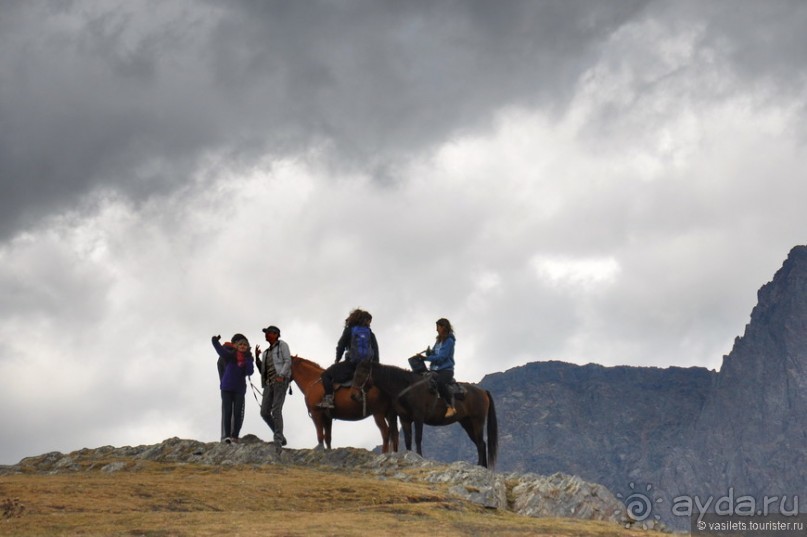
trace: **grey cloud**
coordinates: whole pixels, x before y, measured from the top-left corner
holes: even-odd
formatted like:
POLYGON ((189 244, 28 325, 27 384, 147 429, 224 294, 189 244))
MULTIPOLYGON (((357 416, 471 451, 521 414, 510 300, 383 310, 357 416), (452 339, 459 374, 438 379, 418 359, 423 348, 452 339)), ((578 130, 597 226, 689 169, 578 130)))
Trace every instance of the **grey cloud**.
MULTIPOLYGON (((15 381, 0 400, 40 412, 6 414, 0 423, 21 433, 0 443, 0 459, 31 454, 31 449, 60 449, 168 434, 216 435, 218 406, 210 334, 243 331, 259 344, 261 325, 280 324, 294 352, 327 364, 349 308, 363 306, 374 312, 384 360, 395 364, 432 341, 435 317, 448 316, 458 329, 458 377, 469 380, 528 361, 551 359, 656 365, 711 365, 743 329, 759 286, 771 277, 790 248, 803 240, 805 191, 792 103, 803 104, 801 37, 794 34, 805 8, 789 3, 683 2, 185 2, 121 3, 79 1, 68 3, 5 2, 0 18, 0 225, 0 255, 1 333, 0 370, 15 381), (613 261, 619 270, 598 287, 538 270, 536 260, 613 261), (56 375, 60 395, 42 403, 38 387, 56 375), (82 416, 99 401, 110 402, 90 425, 64 416, 82 416), (70 218, 41 218, 69 210, 70 218)), ((290 398, 299 435, 294 447, 308 446, 313 434, 299 398, 290 398)), ((265 432, 253 405, 247 418, 265 432)))
MULTIPOLYGON (((664 27, 703 27, 695 50, 710 50, 731 60, 729 74, 756 81, 772 78, 799 92, 805 67, 803 23, 807 10, 801 3, 722 3, 673 5, 647 2, 515 2, 317 3, 238 2, 154 3, 147 8, 123 4, 76 2, 65 4, 25 2, 6 4, 0 24, 0 182, 0 237, 6 238, 45 215, 75 205, 96 188, 116 189, 139 201, 185 184, 210 154, 250 164, 258 155, 296 155, 314 148, 329 150, 331 164, 356 168, 392 180, 404 159, 434 144, 485 127, 497 110, 507 106, 541 106, 561 113, 580 76, 604 54, 614 54, 613 63, 641 61, 642 49, 604 50, 614 32, 630 23, 655 18, 664 27)), ((659 87, 640 75, 635 92, 681 91, 674 81, 684 70, 659 87)), ((592 134, 601 136, 621 113, 618 107, 605 107, 598 126, 592 124, 592 134)), ((699 85, 697 98, 707 98, 710 90, 699 85)))
POLYGON ((782 0, 771 4, 745 0, 740 2, 727 1, 707 4, 694 3, 690 11, 691 20, 703 20, 705 14, 708 25, 704 34, 704 42, 710 46, 726 49, 736 70, 748 81, 773 80, 778 88, 790 91, 801 89, 806 68, 804 52, 807 48, 807 35, 804 31, 807 20, 807 5, 797 0, 782 0), (704 7, 706 12, 700 12, 704 7))
POLYGON ((396 162, 440 140, 481 127, 501 105, 563 104, 568 88, 587 65, 599 42, 645 4, 620 2, 591 4, 511 2, 497 4, 496 9, 484 2, 394 4, 373 2, 331 3, 157 3, 146 9, 120 4, 77 2, 57 5, 29 2, 4 7, 0 36, 0 113, 4 126, 0 138, 0 176, 2 183, 0 234, 6 239, 20 227, 33 225, 42 215, 72 206, 98 187, 118 190, 138 201, 177 188, 199 169, 201 157, 215 154, 249 163, 259 154, 295 155, 316 147, 330 148, 333 164, 358 168, 385 177, 395 177, 396 162))

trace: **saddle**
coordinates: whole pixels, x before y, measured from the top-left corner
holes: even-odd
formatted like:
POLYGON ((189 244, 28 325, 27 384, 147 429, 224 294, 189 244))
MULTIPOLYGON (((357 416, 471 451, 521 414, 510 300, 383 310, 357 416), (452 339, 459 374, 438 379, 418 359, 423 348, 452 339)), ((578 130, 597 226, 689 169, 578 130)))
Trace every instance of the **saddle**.
POLYGON ((453 395, 456 400, 464 400, 466 394, 466 390, 464 386, 458 382, 454 382, 449 388, 453 395))
POLYGON ((350 380, 344 382, 338 383, 334 383, 333 385, 334 389, 334 393, 340 389, 345 388, 350 388, 353 386, 353 382, 351 378, 350 380))
MULTIPOLYGON (((455 381, 448 386, 448 391, 452 394, 455 400, 464 400, 466 393, 465 387, 455 381)), ((438 385, 436 379, 436 375, 432 372, 427 372, 422 375, 429 377, 429 391, 433 394, 439 394, 438 385)))
MULTIPOLYGON (((430 378, 429 389, 431 393, 436 394, 438 393, 437 383, 434 373, 428 370, 424 360, 418 356, 414 356, 407 359, 413 372, 430 378)), ((463 400, 467 390, 460 384, 455 381, 449 386, 449 390, 456 400, 463 400)))

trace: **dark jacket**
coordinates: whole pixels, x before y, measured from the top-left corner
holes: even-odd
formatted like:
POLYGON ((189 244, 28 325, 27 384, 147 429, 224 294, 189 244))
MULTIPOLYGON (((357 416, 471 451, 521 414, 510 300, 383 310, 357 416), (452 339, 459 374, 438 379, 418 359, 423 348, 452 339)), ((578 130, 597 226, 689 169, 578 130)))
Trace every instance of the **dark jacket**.
POLYGON ((245 353, 246 355, 243 366, 239 367, 237 363, 237 352, 235 348, 222 346, 216 338, 212 338, 212 343, 224 365, 223 373, 220 373, 220 390, 239 392, 243 395, 246 393, 246 378, 254 373, 254 358, 249 350, 245 353))

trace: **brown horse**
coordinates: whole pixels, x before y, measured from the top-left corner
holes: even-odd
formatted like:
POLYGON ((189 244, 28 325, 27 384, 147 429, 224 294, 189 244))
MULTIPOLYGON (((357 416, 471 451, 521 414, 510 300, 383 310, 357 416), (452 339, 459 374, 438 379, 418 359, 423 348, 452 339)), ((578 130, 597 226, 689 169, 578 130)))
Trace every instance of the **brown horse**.
POLYGON ((316 406, 322 399, 324 392, 320 377, 324 369, 314 362, 295 356, 292 360, 292 377, 303 394, 308 412, 316 428, 318 444, 316 449, 331 448, 331 432, 333 419, 357 421, 372 415, 381 433, 384 453, 398 450, 398 441, 397 416, 388 397, 377 389, 371 389, 366 392, 366 400, 356 401, 350 397, 350 390, 337 390, 335 394, 335 409, 323 409, 316 406))
POLYGON ((431 390, 429 377, 397 367, 368 362, 362 362, 357 366, 353 381, 352 393, 354 397, 358 394, 358 386, 370 385, 377 388, 390 397, 401 422, 404 432, 406 449, 411 450, 412 431, 411 426, 415 423, 415 436, 417 453, 422 455, 422 436, 423 424, 438 426, 459 422, 477 448, 479 465, 492 468, 496 463, 498 440, 498 428, 494 402, 491 393, 473 384, 462 383, 466 392, 463 399, 455 401, 456 415, 450 418, 444 418, 447 404, 431 390), (485 424, 487 427, 487 445, 484 436, 485 424))

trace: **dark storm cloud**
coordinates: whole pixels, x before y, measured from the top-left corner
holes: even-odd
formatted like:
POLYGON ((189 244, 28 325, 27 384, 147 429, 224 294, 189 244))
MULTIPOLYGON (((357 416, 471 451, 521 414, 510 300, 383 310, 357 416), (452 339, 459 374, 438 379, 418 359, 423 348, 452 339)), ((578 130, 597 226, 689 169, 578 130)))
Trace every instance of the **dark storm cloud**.
POLYGON ((80 2, 61 4, 22 2, 5 5, 0 20, 0 182, 0 237, 6 238, 47 214, 74 206, 97 187, 115 189, 138 201, 173 189, 189 180, 205 156, 250 161, 259 154, 287 155, 327 147, 335 164, 356 167, 380 176, 394 176, 396 163, 418 149, 484 124, 501 105, 562 104, 570 86, 586 67, 599 42, 643 6, 644 2, 590 3, 474 2, 414 3, 348 2, 153 3, 146 5, 80 2))

